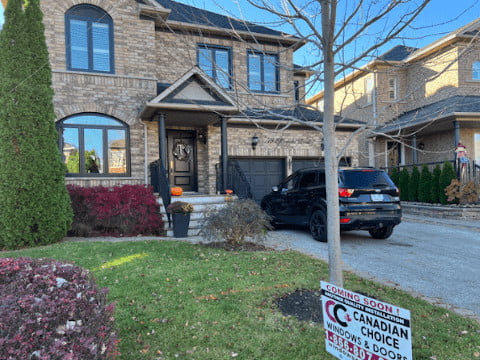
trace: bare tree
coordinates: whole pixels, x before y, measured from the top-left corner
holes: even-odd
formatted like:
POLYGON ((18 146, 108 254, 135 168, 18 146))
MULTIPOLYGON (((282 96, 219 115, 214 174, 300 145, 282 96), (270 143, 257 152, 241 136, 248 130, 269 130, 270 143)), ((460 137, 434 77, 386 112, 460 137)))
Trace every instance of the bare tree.
POLYGON ((356 2, 340 2, 336 0, 247 0, 251 5, 273 14, 294 28, 298 37, 305 40, 311 48, 311 52, 321 54, 321 58, 312 58, 308 68, 315 71, 315 80, 323 80, 324 100, 323 132, 325 148, 326 185, 328 196, 327 203, 330 282, 343 287, 343 279, 341 259, 338 186, 337 178, 339 154, 336 149, 334 114, 335 78, 346 70, 355 68, 369 57, 374 55, 377 49, 401 34, 423 10, 430 0, 360 0, 356 2), (341 19, 336 15, 341 12, 341 19))

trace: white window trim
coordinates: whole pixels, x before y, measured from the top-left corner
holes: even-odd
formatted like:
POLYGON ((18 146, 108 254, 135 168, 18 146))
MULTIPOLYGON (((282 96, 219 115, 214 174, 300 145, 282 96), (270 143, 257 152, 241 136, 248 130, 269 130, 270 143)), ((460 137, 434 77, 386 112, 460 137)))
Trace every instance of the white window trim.
POLYGON ((397 77, 389 77, 388 80, 388 101, 396 101, 398 97, 398 82, 397 77), (393 92, 393 98, 391 95, 393 92), (390 83, 393 82, 393 84, 390 83))
POLYGON ((373 75, 370 75, 364 79, 364 85, 366 100, 366 105, 372 105, 373 103, 375 87, 375 84, 373 75), (371 87, 371 89, 369 89, 369 84, 371 87), (370 83, 371 81, 371 85, 370 83))

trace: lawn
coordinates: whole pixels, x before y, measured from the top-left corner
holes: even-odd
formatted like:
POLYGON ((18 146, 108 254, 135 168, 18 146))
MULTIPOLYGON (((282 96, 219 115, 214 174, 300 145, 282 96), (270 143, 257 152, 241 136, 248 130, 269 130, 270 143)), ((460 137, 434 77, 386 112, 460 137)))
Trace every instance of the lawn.
MULTIPOLYGON (((45 257, 68 261, 91 270, 99 285, 110 289, 109 300, 116 303, 116 323, 119 331, 121 359, 246 359, 250 360, 335 359, 325 352, 323 324, 301 321, 291 316, 286 316, 277 309, 276 299, 297 289, 319 289, 319 280, 328 280, 328 268, 325 262, 291 251, 234 252, 174 241, 139 241, 135 242, 73 242, 12 252, 0 253, 2 257, 18 256, 45 257)), ((480 358, 480 324, 414 298, 403 292, 362 279, 350 273, 345 273, 345 287, 353 291, 365 293, 380 300, 411 310, 412 314, 413 356, 414 360, 469 360, 480 358)))

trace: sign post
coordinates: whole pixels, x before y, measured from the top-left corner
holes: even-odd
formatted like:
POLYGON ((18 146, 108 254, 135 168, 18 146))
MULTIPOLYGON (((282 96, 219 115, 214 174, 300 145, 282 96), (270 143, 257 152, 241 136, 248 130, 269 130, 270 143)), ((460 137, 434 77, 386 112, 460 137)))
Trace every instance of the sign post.
POLYGON ((322 308, 326 338, 326 348, 329 353, 341 360, 412 360, 412 349, 410 311, 377 300, 322 281, 321 285, 322 301, 322 308))

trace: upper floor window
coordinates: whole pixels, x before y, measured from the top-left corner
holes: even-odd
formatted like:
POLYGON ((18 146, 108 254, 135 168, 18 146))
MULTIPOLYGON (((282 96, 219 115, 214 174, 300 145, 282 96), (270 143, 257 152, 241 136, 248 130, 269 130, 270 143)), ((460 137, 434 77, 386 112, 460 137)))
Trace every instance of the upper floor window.
POLYGON ((95 6, 83 4, 73 7, 65 13, 67 69, 72 70, 113 73, 114 71, 113 22, 110 16, 103 10, 95 6))
POLYGON ((366 100, 367 104, 372 104, 373 100, 374 83, 373 76, 369 76, 369 77, 365 79, 365 85, 364 83, 365 89, 366 100))
POLYGON ((293 84, 294 88, 294 99, 296 103, 299 103, 300 101, 300 82, 297 80, 295 80, 293 84))
POLYGON ((232 80, 231 52, 230 48, 203 44, 199 44, 198 47, 198 57, 197 55, 198 66, 220 86, 226 89, 231 89, 232 80))
POLYGON ((480 61, 477 61, 472 64, 472 79, 475 80, 480 80, 480 61))
POLYGON ((278 55, 274 54, 271 54, 249 50, 248 53, 248 86, 251 91, 275 93, 280 91, 279 83, 278 55))
POLYGON ((60 146, 69 176, 94 176, 103 175, 126 176, 129 172, 129 130, 127 125, 120 121, 110 117, 98 114, 82 114, 69 117, 61 121, 56 125, 60 134, 60 146))
POLYGON ((395 78, 389 78, 388 81, 388 100, 396 100, 397 98, 397 79, 395 78))

